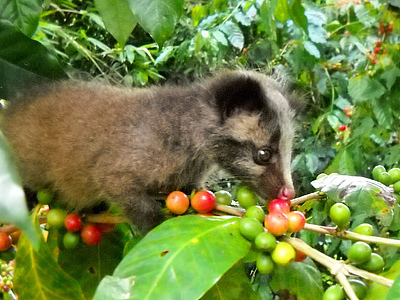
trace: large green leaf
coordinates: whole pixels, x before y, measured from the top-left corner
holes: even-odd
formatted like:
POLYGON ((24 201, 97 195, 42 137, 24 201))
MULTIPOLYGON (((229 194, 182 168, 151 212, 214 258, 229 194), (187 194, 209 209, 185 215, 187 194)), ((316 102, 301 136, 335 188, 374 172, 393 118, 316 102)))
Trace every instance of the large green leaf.
POLYGON ((7 142, 1 131, 0 132, 0 211, 0 223, 9 223, 17 226, 26 233, 37 249, 38 244, 38 238, 36 233, 33 229, 31 220, 29 214, 28 208, 26 204, 25 195, 21 184, 21 180, 17 170, 7 142))
POLYGON ((297 300, 318 300, 322 299, 323 291, 322 276, 315 264, 309 259, 308 259, 300 263, 292 263, 284 267, 276 266, 270 283, 272 290, 275 292, 282 290, 286 290, 290 292, 290 294, 295 295, 297 300))
POLYGON ((246 255, 250 248, 250 243, 241 236, 238 227, 238 217, 204 217, 193 215, 189 215, 168 220, 152 231, 127 254, 115 271, 113 277, 108 276, 103 279, 95 295, 94 300, 110 299, 135 299, 146 300, 157 299, 170 300, 180 299, 191 300, 198 299, 220 279, 235 263, 246 255))
POLYGON ((348 91, 350 95, 356 103, 359 102, 371 100, 380 98, 384 94, 386 90, 384 86, 380 82, 365 75, 361 75, 354 77, 350 78, 349 82, 348 91))
POLYGON ((231 44, 236 48, 240 50, 243 49, 244 43, 244 36, 242 32, 242 31, 238 25, 230 21, 227 22, 220 26, 220 30, 224 33, 231 44))
POLYGON ((26 36, 31 37, 36 30, 38 25, 40 16, 42 9, 43 0, 2 0, 0 3, 0 19, 9 21, 15 24, 26 36))
POLYGON ((143 28, 143 29, 147 31, 159 45, 162 45, 167 38, 174 32, 175 25, 179 19, 183 11, 184 0, 128 0, 131 9, 136 19, 143 28))
POLYGON ((322 191, 327 194, 328 197, 338 202, 344 201, 351 209, 353 218, 360 218, 364 219, 370 217, 378 217, 384 226, 389 226, 393 219, 393 211, 391 204, 396 201, 392 194, 393 189, 386 186, 376 181, 367 178, 356 176, 336 175, 332 174, 311 182, 312 185, 317 189, 322 191))
POLYGON ((244 300, 242 299, 251 300, 259 300, 260 298, 258 294, 252 288, 249 280, 246 274, 243 262, 239 262, 227 272, 223 276, 200 300, 244 300))
POLYGON ((46 80, 45 78, 53 79, 66 78, 66 74, 60 66, 55 56, 50 53, 42 44, 27 37, 16 27, 9 22, 0 20, 0 98, 11 99, 21 90, 21 87, 28 86, 36 82, 41 82, 46 80))
POLYGON ((132 12, 129 7, 128 0, 94 0, 95 4, 98 9, 100 14, 104 21, 106 28, 120 44, 122 48, 123 47, 137 23, 135 18, 132 12))
POLYGON ((18 249, 16 259, 16 266, 14 280, 14 286, 20 300, 77 300, 84 299, 82 291, 78 283, 64 272, 57 263, 54 257, 50 251, 41 233, 38 225, 34 227, 31 228, 35 228, 40 238, 40 243, 38 251, 34 250, 25 235, 22 235, 18 243, 18 249))

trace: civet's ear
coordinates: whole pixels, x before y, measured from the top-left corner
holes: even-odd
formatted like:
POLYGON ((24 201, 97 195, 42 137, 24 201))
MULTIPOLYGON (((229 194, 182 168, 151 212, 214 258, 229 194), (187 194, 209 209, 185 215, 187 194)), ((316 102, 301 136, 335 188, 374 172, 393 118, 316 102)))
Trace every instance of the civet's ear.
POLYGON ((236 114, 243 112, 260 112, 266 109, 266 102, 263 89, 259 81, 244 73, 234 72, 218 78, 214 83, 212 92, 215 98, 215 103, 220 114, 222 123, 228 118, 236 114))

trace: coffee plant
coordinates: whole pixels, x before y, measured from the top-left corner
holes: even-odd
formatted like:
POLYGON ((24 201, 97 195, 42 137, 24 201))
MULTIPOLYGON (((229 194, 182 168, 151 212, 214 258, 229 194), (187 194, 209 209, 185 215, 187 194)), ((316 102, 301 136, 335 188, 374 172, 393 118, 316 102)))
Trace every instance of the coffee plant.
POLYGON ((2 104, 19 93, 22 87, 69 77, 87 78, 100 76, 110 81, 138 86, 156 82, 189 80, 220 69, 242 67, 272 73, 297 90, 298 126, 292 166, 297 198, 288 197, 267 203, 243 184, 222 175, 208 185, 211 191, 197 191, 188 196, 178 190, 164 202, 168 219, 144 237, 137 234, 115 208, 96 208, 92 213, 73 215, 60 206, 50 191, 43 190, 35 194, 25 194, 6 141, 0 132, 0 263, 0 298, 5 299, 273 299, 345 299, 394 300, 400 298, 400 255, 399 249, 400 221, 400 148, 398 139, 400 80, 400 5, 398 1, 370 0, 222 0, 204 1, 158 0, 82 1, 0 0, 0 99, 2 104), (38 204, 33 207, 26 197, 38 204))

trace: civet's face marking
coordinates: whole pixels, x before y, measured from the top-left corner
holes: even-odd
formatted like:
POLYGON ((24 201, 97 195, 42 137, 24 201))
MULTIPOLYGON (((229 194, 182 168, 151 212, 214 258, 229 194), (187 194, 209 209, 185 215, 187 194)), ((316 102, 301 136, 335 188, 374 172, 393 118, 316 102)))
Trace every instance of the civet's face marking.
POLYGON ((23 98, 11 100, 1 119, 1 128, 13 148, 26 187, 33 190, 50 187, 71 210, 80 211, 104 200, 116 203, 122 207, 126 215, 139 230, 146 232, 161 222, 163 218, 159 205, 151 196, 161 191, 171 191, 195 186, 212 166, 218 164, 242 180, 253 186, 262 197, 275 198, 283 187, 293 189, 290 171, 291 152, 293 133, 292 114, 288 102, 277 83, 265 75, 246 71, 229 71, 218 76, 186 86, 171 86, 136 89, 113 86, 99 82, 67 81, 45 87, 40 87, 36 93, 28 92, 23 98))
POLYGON ((223 122, 223 130, 220 135, 218 157, 221 164, 235 175, 254 187, 262 197, 271 199, 277 197, 282 188, 293 190, 293 186, 290 171, 290 167, 292 143, 294 133, 293 114, 286 99, 272 79, 252 73, 246 79, 236 83, 230 82, 235 88, 227 95, 232 99, 226 98, 220 100, 232 104, 228 106, 219 105, 226 110, 221 114, 223 122))

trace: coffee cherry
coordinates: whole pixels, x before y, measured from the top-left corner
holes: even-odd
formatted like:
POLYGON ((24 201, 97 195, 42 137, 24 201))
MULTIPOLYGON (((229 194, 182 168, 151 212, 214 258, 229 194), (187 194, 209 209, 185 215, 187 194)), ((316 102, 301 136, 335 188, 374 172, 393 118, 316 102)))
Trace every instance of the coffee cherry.
POLYGON ((299 211, 292 211, 286 214, 286 215, 288 218, 289 224, 288 231, 291 232, 297 232, 303 229, 305 225, 306 221, 304 214, 299 211))
POLYGON ((239 229, 241 234, 247 239, 251 241, 255 241, 254 240, 258 234, 262 233, 264 229, 263 228, 262 224, 257 220, 253 218, 242 218, 239 222, 239 229))
POLYGON ((367 223, 364 223, 359 225, 352 231, 359 234, 370 236, 373 236, 374 232, 373 226, 372 225, 367 223))
POLYGON ((336 284, 336 285, 331 286, 324 292, 322 300, 343 300, 345 297, 345 295, 342 287, 341 286, 336 284))
POLYGON ((379 181, 379 177, 382 172, 386 172, 386 170, 384 166, 380 165, 376 166, 375 166, 372 171, 372 175, 375 180, 379 181))
POLYGON ((377 46, 375 47, 381 47, 382 43, 381 41, 377 41, 375 45, 377 46))
POLYGON ((268 207, 268 211, 271 213, 281 213, 285 214, 289 212, 290 210, 290 205, 288 201, 279 198, 274 200, 273 200, 269 203, 268 207))
POLYGON ((47 223, 50 227, 57 228, 61 228, 63 225, 64 227, 64 220, 66 216, 66 212, 64 210, 60 209, 51 209, 51 210, 47 212, 47 223))
POLYGON ((347 127, 346 125, 340 125, 338 128, 339 131, 345 131, 347 127))
POLYGON ((265 227, 269 232, 275 236, 280 236, 284 234, 288 231, 289 226, 289 222, 288 218, 285 214, 279 213, 271 213, 266 216, 264 223, 265 227))
POLYGON ((261 223, 263 223, 265 218, 265 214, 263 209, 259 206, 253 206, 249 207, 244 215, 244 217, 248 217, 257 219, 261 223))
POLYGON ((276 248, 277 242, 275 236, 268 232, 260 232, 255 238, 254 243, 256 248, 262 250, 270 252, 276 248))
POLYGON ((338 228, 342 229, 348 226, 351 216, 351 212, 347 206, 341 203, 335 203, 331 208, 329 213, 330 219, 331 217, 332 222, 338 226, 338 228))
POLYGON ((400 180, 398 181, 393 184, 393 188, 396 193, 400 193, 400 180))
POLYGON ((63 238, 63 244, 66 249, 74 249, 78 246, 80 239, 80 238, 79 234, 74 233, 67 231, 63 238))
POLYGON ((257 258, 256 262, 256 266, 258 270, 261 274, 269 274, 273 272, 274 266, 275 265, 270 255, 264 254, 265 253, 260 253, 257 258))
POLYGON ((380 47, 376 47, 373 52, 377 54, 381 52, 381 48, 380 47))
POLYGON ((274 249, 271 254, 271 257, 274 262, 279 265, 284 266, 288 265, 289 263, 295 259, 296 253, 294 249, 289 243, 285 242, 279 242, 274 249))
POLYGON ((296 255, 294 261, 296 262, 300 262, 304 260, 307 256, 306 254, 301 251, 300 251, 296 249, 295 248, 296 255))
POLYGON ((359 299, 364 299, 367 293, 367 287, 365 283, 360 280, 354 279, 349 279, 349 282, 351 286, 358 298, 359 299))
POLYGON ((251 189, 245 186, 241 186, 237 191, 237 199, 240 205, 241 206, 246 209, 257 204, 257 197, 251 189))
POLYGON ((167 208, 173 213, 179 215, 184 214, 187 210, 188 209, 190 204, 189 197, 184 193, 180 191, 174 191, 167 196, 166 203, 167 208))
POLYGON ((64 220, 64 224, 67 230, 71 232, 76 232, 81 230, 82 228, 82 222, 79 216, 75 214, 72 213, 67 215, 64 220))
POLYGON ((227 205, 231 205, 232 201, 232 196, 228 191, 224 191, 222 190, 215 193, 216 198, 216 202, 219 204, 227 205))
POLYGON ((50 190, 44 189, 43 190, 39 190, 36 195, 38 202, 43 205, 47 205, 51 203, 53 200, 54 195, 53 194, 50 190))
POLYGON ((390 176, 392 181, 391 183, 394 183, 400 180, 400 168, 393 168, 388 171, 388 172, 390 176))
POLYGON ((84 242, 88 245, 97 245, 99 244, 102 237, 102 233, 99 227, 100 226, 98 226, 94 224, 88 224, 83 227, 81 233, 81 237, 83 241, 84 242))
POLYGON ((9 249, 11 247, 12 243, 12 239, 10 235, 8 233, 4 232, 0 232, 0 251, 5 251, 9 249))
POLYGON ((372 250, 370 246, 367 243, 358 241, 360 242, 358 242, 354 243, 349 249, 347 255, 348 259, 352 262, 356 264, 360 264, 365 262, 369 260, 371 256, 372 250))
POLYGON ((380 273, 382 270, 385 264, 384 260, 383 259, 380 255, 376 253, 372 253, 368 261, 365 262, 360 265, 360 268, 375 273, 380 273))
POLYGON ((193 196, 191 200, 191 204, 194 210, 200 213, 208 213, 212 211, 215 207, 216 203, 216 199, 214 194, 213 193, 209 191, 204 190, 198 192, 193 196))
POLYGON ((382 172, 379 176, 378 181, 385 185, 387 185, 387 186, 391 184, 392 183, 392 179, 389 173, 387 172, 382 172))

